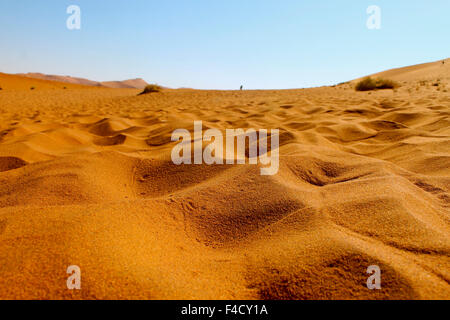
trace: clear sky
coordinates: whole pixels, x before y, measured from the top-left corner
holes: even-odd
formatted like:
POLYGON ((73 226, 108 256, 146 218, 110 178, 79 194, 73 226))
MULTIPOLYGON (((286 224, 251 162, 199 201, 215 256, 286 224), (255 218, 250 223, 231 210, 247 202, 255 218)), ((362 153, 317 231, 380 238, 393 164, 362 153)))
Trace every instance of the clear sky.
POLYGON ((450 0, 444 0, 276 0, 129 0, 125 1, 89 0, 0 0, 0 71, 9 73, 30 72, 78 76, 101 81, 142 77, 148 81, 171 87, 186 87, 210 89, 236 89, 242 84, 246 89, 294 88, 333 84, 391 68, 438 60, 450 57, 450 0), (69 5, 78 5, 81 9, 81 30, 68 30, 66 26, 67 15, 66 10, 69 5), (365 26, 369 15, 365 11, 371 5, 378 5, 381 9, 381 30, 370 30, 365 26))

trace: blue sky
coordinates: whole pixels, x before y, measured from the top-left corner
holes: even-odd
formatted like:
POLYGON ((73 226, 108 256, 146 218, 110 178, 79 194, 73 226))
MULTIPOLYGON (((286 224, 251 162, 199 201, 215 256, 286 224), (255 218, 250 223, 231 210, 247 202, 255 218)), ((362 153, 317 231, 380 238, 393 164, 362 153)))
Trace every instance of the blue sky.
POLYGON ((210 89, 237 89, 242 83, 246 89, 294 88, 333 84, 386 69, 442 59, 450 56, 450 1, 446 0, 394 0, 379 1, 351 0, 189 0, 139 0, 117 1, 93 0, 1 0, 0 5, 0 71, 9 73, 36 72, 84 77, 94 80, 119 80, 141 77, 148 81, 171 87, 186 87, 210 89), (381 30, 369 30, 366 26, 367 17, 366 8, 371 5, 378 5, 382 10, 381 30), (68 5, 78 5, 81 9, 81 30, 70 31, 66 27, 68 5))

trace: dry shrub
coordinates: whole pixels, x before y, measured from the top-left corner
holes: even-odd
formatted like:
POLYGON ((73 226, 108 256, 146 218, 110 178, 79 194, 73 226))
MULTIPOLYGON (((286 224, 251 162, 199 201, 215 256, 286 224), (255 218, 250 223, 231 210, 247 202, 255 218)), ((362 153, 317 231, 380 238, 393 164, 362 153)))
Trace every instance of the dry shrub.
POLYGON ((380 78, 374 79, 370 77, 368 77, 364 79, 357 83, 355 89, 358 91, 368 91, 386 89, 394 89, 399 87, 399 84, 394 81, 388 79, 384 79, 380 78))

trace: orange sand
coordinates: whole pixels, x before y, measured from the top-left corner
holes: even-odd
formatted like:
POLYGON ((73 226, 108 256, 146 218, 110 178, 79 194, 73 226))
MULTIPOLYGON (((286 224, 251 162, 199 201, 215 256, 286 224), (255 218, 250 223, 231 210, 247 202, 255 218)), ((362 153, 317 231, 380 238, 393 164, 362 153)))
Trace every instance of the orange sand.
POLYGON ((402 87, 394 91, 354 92, 353 82, 337 86, 302 90, 266 91, 227 91, 166 90, 160 93, 138 96, 139 90, 95 88, 0 74, 0 184, 0 299, 7 299, 316 299, 450 299, 450 72, 450 60, 444 65, 440 62, 380 74, 401 82, 402 87), (174 166, 170 160, 172 130, 179 128, 192 129, 194 120, 202 120, 205 127, 222 129, 233 128, 280 129, 280 171, 276 176, 260 176, 259 166, 174 166), (382 269, 382 290, 371 291, 366 288, 367 266, 376 264, 382 269), (82 290, 70 291, 66 286, 68 265, 79 265, 82 271, 82 290))

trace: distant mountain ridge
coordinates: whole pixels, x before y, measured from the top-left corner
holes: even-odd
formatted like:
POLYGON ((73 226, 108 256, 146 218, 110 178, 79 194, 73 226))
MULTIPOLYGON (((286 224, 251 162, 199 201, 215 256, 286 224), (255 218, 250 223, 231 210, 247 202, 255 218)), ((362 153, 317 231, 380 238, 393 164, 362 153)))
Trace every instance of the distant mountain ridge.
POLYGON ((30 78, 61 82, 75 84, 91 86, 99 87, 116 88, 124 88, 143 89, 148 83, 144 80, 140 78, 121 81, 107 81, 103 82, 93 81, 88 79, 68 76, 50 75, 39 73, 19 73, 18 76, 22 76, 30 78))

